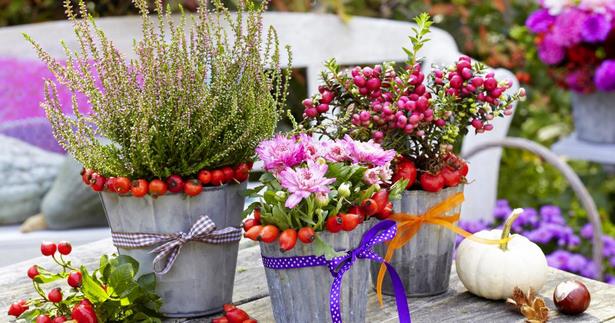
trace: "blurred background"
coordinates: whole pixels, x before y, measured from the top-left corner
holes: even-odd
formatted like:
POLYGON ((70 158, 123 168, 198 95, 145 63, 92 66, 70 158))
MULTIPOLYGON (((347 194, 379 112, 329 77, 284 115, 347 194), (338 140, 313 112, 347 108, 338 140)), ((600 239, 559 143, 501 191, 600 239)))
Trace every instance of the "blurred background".
MULTIPOLYGON (((570 95, 553 81, 546 66, 538 58, 534 37, 525 26, 526 18, 539 6, 534 0, 456 0, 448 1, 426 0, 329 0, 313 1, 291 0, 271 0, 270 10, 281 11, 335 13, 344 21, 358 15, 396 20, 409 21, 420 12, 428 12, 432 15, 437 27, 448 31, 457 41, 460 51, 493 67, 502 67, 512 71, 527 91, 529 99, 518 106, 508 135, 530 139, 548 147, 573 132, 570 95)), ((591 246, 588 240, 591 234, 586 215, 566 181, 558 171, 533 154, 519 150, 505 149, 501 163, 498 192, 499 202, 495 212, 502 212, 511 206, 529 208, 528 216, 545 218, 556 212, 566 221, 558 228, 584 241, 584 243, 562 243, 559 235, 555 234, 550 238, 541 237, 541 245, 547 254, 551 254, 550 263, 564 269, 590 277, 595 274, 565 263, 561 252, 566 252, 566 259, 578 255, 589 259, 591 246)), ((615 177, 610 167, 585 161, 569 160, 570 164, 586 185, 599 208, 605 234, 615 237, 615 177)), ((61 0, 0 0, 0 27, 65 19, 61 0)), ((0 56, 0 121, 10 120, 12 111, 6 110, 20 98, 10 94, 10 86, 31 87, 33 92, 42 91, 41 70, 17 75, 8 69, 0 56)), ((136 10, 128 0, 87 1, 90 10, 100 17, 136 14, 136 10)), ((300 117, 302 109, 300 101, 307 96, 305 88, 305 76, 301 70, 295 70, 290 102, 296 110, 296 115, 300 117)), ((604 259, 609 281, 615 283, 615 251, 604 259)), ((38 110, 38 102, 22 99, 23 110, 29 110, 35 116, 44 116, 42 110, 38 110)), ((189 10, 196 9, 196 0, 172 1, 172 4, 180 3, 189 10)), ((529 224, 517 230, 534 230, 539 223, 529 224)), ((466 224, 467 228, 480 228, 483 224, 466 224)), ((227 1, 227 6, 234 7, 233 1, 227 1)), ((52 151, 61 152, 57 146, 52 151)), ((10 46, 1 42, 0 46, 10 46)))

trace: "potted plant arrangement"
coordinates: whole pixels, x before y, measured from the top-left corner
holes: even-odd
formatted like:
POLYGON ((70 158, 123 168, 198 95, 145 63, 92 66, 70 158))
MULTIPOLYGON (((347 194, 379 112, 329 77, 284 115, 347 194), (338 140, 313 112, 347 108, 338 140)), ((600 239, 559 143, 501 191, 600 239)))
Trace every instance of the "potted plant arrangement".
MULTIPOLYGON (((469 165, 454 153, 470 126, 476 134, 493 130, 492 119, 512 114, 512 104, 525 95, 523 91, 509 96, 504 92, 512 85, 508 81, 497 81, 484 65, 464 56, 451 66, 433 69, 426 74, 422 72, 417 53, 426 42, 431 22, 427 13, 415 18, 417 25, 411 38, 412 48, 403 50, 408 54, 408 60, 403 68, 398 68, 392 63, 343 70, 332 60, 327 62, 320 93, 304 101, 306 120, 301 127, 308 132, 335 138, 348 136, 356 140, 371 139, 382 144, 382 148, 395 150, 399 155, 394 161, 393 181, 404 179, 408 182, 401 200, 393 202, 395 214, 391 217, 398 222, 398 237, 391 243, 396 246, 387 250, 384 246, 376 247, 400 273, 408 294, 413 296, 438 294, 447 290, 455 238, 453 232, 432 223, 426 217, 436 217, 445 222, 454 223, 458 217, 469 165), (421 220, 428 224, 421 227, 421 220)), ((383 279, 384 270, 375 262, 372 266, 372 277, 374 281, 383 279)), ((395 292, 389 279, 384 281, 384 294, 395 292)))
POLYGON ((541 61, 549 66, 550 75, 561 87, 571 90, 574 122, 578 139, 589 142, 615 144, 615 128, 611 126, 615 121, 615 110, 612 105, 615 98, 615 3, 608 1, 583 1, 564 1, 560 2, 548 1, 541 2, 540 8, 530 15, 526 21, 527 28, 536 35, 537 53, 541 61))
POLYGON ((259 241, 275 319, 279 322, 339 322, 342 317, 349 322, 365 322, 369 274, 369 263, 360 259, 378 260, 371 250, 372 246, 393 237, 395 228, 393 221, 372 228, 372 218, 385 219, 392 214, 392 203, 388 200, 398 198, 405 185, 405 180, 390 186, 392 175, 391 163, 396 154, 394 150, 386 150, 373 141, 357 141, 348 136, 331 141, 320 141, 305 134, 286 136, 280 135, 260 143, 256 150, 258 158, 264 162, 265 173, 260 178, 261 185, 247 192, 250 196, 259 199, 246 209, 245 214, 254 213, 254 217, 244 221, 245 237, 259 241))
POLYGON ((143 39, 135 42, 133 59, 127 60, 97 26, 89 14, 84 1, 79 1, 78 10, 74 10, 70 1, 65 2, 67 15, 74 25, 79 47, 77 51, 67 50, 67 63, 62 65, 29 38, 41 58, 60 81, 74 92, 84 93, 92 106, 91 114, 82 114, 74 101, 74 117, 63 114, 53 81, 46 81, 46 100, 42 103, 59 143, 85 166, 83 177, 84 183, 100 193, 112 232, 113 241, 121 254, 130 255, 139 261, 141 272, 155 272, 158 278, 157 291, 163 301, 162 313, 171 317, 199 316, 221 311, 223 304, 231 303, 244 198, 242 194, 249 174, 256 145, 273 134, 286 95, 290 69, 280 70, 280 52, 275 31, 262 32, 262 14, 267 7, 256 3, 242 2, 235 17, 219 2, 199 1, 200 7, 188 28, 184 14, 178 20, 156 0, 154 11, 157 23, 152 22, 147 0, 134 0, 142 15, 143 39))

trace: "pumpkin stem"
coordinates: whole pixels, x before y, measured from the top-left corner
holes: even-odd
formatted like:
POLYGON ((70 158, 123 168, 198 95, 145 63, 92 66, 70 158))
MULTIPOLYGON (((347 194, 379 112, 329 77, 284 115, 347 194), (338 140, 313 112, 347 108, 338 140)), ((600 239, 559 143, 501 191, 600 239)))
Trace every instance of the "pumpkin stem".
MULTIPOLYGON (((517 208, 515 209, 514 209, 506 220, 504 224, 502 232, 501 239, 505 239, 509 237, 511 229, 513 223, 519 216, 524 210, 521 208, 517 208)), ((501 243, 500 244, 500 248, 505 251, 507 248, 508 244, 508 240, 501 243)))

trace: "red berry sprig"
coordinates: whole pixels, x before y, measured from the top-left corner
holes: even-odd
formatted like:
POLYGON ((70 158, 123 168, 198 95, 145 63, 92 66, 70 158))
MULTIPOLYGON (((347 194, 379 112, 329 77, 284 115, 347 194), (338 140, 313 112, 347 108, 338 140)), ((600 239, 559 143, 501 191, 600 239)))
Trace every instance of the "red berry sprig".
POLYGON ((225 304, 223 307, 224 315, 220 317, 212 319, 211 323, 257 323, 257 320, 252 318, 243 310, 237 307, 232 304, 225 304))
POLYGON ((116 193, 122 195, 129 195, 139 198, 149 195, 155 198, 169 193, 183 193, 189 196, 195 196, 201 193, 204 186, 218 186, 232 182, 240 183, 248 180, 253 164, 249 163, 241 163, 233 167, 227 166, 219 169, 211 170, 202 170, 197 174, 196 178, 183 178, 178 175, 172 175, 164 179, 155 179, 150 182, 144 179, 136 179, 132 180, 126 177, 114 177, 106 178, 93 170, 84 168, 81 172, 83 182, 97 192, 107 191, 116 193))
MULTIPOLYGON (((389 193, 387 189, 382 189, 363 201, 360 205, 351 206, 345 213, 340 213, 334 216, 330 216, 325 220, 323 230, 333 233, 337 233, 343 231, 351 231, 355 229, 369 217, 372 216, 381 220, 389 217, 393 211, 393 206, 389 199, 389 193)), ((261 214, 260 209, 254 209, 253 218, 247 219, 243 222, 244 237, 256 241, 261 241, 267 243, 279 242, 281 252, 285 252, 292 249, 296 246, 298 240, 305 244, 311 244, 316 238, 316 233, 314 228, 307 226, 299 229, 289 228, 282 231, 275 224, 263 224, 261 221, 261 214)))

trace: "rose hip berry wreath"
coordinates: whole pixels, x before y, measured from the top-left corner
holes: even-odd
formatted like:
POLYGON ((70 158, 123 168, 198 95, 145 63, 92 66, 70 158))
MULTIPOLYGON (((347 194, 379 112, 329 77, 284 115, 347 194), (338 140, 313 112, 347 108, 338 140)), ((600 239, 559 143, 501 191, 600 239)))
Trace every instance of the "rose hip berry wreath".
POLYGON ((469 166, 454 153, 454 147, 458 148, 470 125, 478 135, 493 130, 491 122, 494 118, 512 115, 512 104, 526 95, 523 89, 512 95, 504 93, 513 85, 510 81, 499 81, 482 63, 474 61, 466 56, 461 56, 455 64, 442 68, 433 68, 425 74, 417 56, 418 52, 428 40, 427 36, 431 23, 429 15, 423 14, 415 19, 417 25, 411 38, 412 48, 403 50, 409 55, 403 68, 397 68, 393 62, 361 68, 357 66, 349 70, 341 70, 333 58, 325 64, 327 69, 322 75, 323 83, 319 88, 320 93, 303 101, 305 119, 299 127, 300 131, 336 139, 348 135, 357 140, 372 139, 386 149, 394 149, 400 156, 396 159, 394 180, 404 178, 408 180, 408 187, 433 192, 464 182, 469 166))

